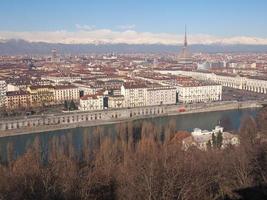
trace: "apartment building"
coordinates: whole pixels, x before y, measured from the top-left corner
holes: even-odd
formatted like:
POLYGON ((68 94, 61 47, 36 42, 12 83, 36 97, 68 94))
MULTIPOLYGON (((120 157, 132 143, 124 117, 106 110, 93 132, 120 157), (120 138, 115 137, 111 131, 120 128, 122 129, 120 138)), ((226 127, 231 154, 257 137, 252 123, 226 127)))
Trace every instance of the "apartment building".
POLYGON ((78 101, 79 99, 79 92, 78 87, 71 85, 56 85, 58 86, 54 86, 54 102, 57 104, 61 104, 65 101, 71 101, 69 100, 78 101))
POLYGON ((161 71, 161 73, 167 74, 169 73, 175 75, 180 75, 189 76, 199 80, 211 81, 226 87, 229 87, 244 90, 251 91, 253 92, 267 94, 267 80, 262 79, 259 77, 244 77, 237 75, 228 74, 222 73, 205 73, 197 71, 183 71, 179 70, 181 71, 161 71))
POLYGON ((122 95, 112 95, 108 97, 108 107, 111 108, 121 108, 125 107, 124 104, 124 96, 122 95))
POLYGON ((75 76, 45 76, 40 79, 45 80, 49 80, 57 84, 61 82, 65 82, 72 83, 76 81, 81 81, 81 77, 75 76))
POLYGON ((11 91, 6 93, 6 104, 5 102, 6 109, 10 110, 17 109, 29 108, 31 105, 31 97, 29 92, 25 91, 11 91))
POLYGON ((50 85, 44 85, 42 86, 29 86, 28 85, 27 90, 30 94, 31 98, 31 104, 33 107, 45 105, 49 105, 54 104, 54 87, 50 85))
POLYGON ((193 83, 185 84, 186 83, 178 85, 177 84, 178 101, 182 103, 194 103, 203 102, 220 101, 222 97, 222 86, 217 84, 201 83, 193 83))
POLYGON ((158 86, 156 87, 148 88, 147 91, 147 100, 146 104, 147 106, 162 105, 166 105, 175 104, 176 102, 176 89, 175 87, 163 86, 158 86))
POLYGON ((103 110, 104 107, 103 102, 103 95, 101 94, 94 94, 92 95, 86 95, 80 98, 80 102, 79 109, 83 111, 90 111, 99 110, 103 110))
POLYGON ((125 83, 121 86, 121 95, 123 95, 125 99, 125 107, 135 107, 146 106, 147 98, 147 87, 145 84, 141 84, 129 82, 125 83))

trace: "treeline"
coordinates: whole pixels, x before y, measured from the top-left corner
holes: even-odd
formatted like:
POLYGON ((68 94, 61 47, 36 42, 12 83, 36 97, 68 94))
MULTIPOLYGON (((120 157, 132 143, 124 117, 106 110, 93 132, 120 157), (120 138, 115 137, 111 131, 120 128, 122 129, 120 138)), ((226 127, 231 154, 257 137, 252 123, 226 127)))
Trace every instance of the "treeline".
POLYGON ((255 119, 250 117, 244 118, 239 131, 241 143, 237 148, 229 146, 226 150, 212 149, 206 152, 193 148, 186 151, 181 150, 181 141, 188 133, 175 133, 175 121, 170 121, 163 130, 158 128, 150 122, 144 122, 140 127, 134 127, 132 123, 124 123, 116 125, 117 133, 114 137, 104 137, 105 133, 101 128, 95 128, 93 135, 93 149, 91 145, 92 141, 87 136, 83 138, 82 156, 75 153, 71 135, 67 135, 60 141, 56 139, 50 141, 48 155, 44 161, 40 142, 37 138, 26 153, 17 159, 13 159, 12 145, 8 147, 8 163, 0 166, 0 199, 39 199, 55 200, 92 199, 128 199, 138 200, 148 199, 153 200, 164 199, 192 200, 249 199, 266 199, 267 169, 267 145, 266 141, 267 131, 267 109, 263 109, 255 119))

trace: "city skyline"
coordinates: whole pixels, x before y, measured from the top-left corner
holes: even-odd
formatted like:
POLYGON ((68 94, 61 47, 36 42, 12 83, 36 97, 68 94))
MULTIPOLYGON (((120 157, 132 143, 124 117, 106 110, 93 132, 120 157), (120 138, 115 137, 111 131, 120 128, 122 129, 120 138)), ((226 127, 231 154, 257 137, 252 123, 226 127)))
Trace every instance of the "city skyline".
POLYGON ((251 1, 245 1, 238 0, 233 2, 228 0, 216 2, 210 0, 200 1, 191 0, 186 2, 176 1, 153 1, 149 0, 144 2, 138 1, 123 1, 119 0, 109 1, 93 1, 87 2, 82 0, 65 2, 61 1, 52 2, 49 0, 42 3, 30 0, 22 4, 16 0, 1 2, 0 17, 7 20, 1 20, 0 25, 0 40, 15 39, 22 39, 33 42, 64 43, 116 43, 139 44, 183 44, 184 26, 187 23, 189 44, 212 44, 216 43, 229 44, 267 44, 267 38, 266 19, 267 15, 264 10, 267 4, 264 0, 251 1))
POLYGON ((258 199, 267 199, 267 11, 267 0, 42 0, 0 0, 0 188, 0 199, 20 199, 57 200, 82 199, 115 200, 156 199, 169 200, 258 199))

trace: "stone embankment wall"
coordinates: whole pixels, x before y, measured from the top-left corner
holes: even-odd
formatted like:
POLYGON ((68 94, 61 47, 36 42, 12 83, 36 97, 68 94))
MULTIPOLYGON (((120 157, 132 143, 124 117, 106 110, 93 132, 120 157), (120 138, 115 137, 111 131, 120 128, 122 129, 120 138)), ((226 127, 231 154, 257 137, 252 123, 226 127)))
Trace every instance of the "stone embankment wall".
POLYGON ((257 102, 214 102, 206 104, 205 103, 199 104, 175 105, 171 105, 144 107, 124 109, 112 110, 105 110, 92 112, 74 112, 62 113, 51 115, 31 116, 18 118, 4 119, 0 121, 0 137, 38 132, 53 130, 73 128, 83 126, 90 126, 108 124, 137 119, 171 115, 175 115, 204 112, 208 112, 225 110, 261 107, 257 102))

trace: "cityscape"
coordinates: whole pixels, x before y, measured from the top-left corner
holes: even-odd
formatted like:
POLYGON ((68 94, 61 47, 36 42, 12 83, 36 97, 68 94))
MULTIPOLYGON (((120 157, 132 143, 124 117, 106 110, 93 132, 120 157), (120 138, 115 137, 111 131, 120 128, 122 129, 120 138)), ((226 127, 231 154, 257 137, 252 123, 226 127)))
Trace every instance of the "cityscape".
POLYGON ((267 45, 265 11, 267 4, 263 1, 233 2, 226 0, 217 4, 211 0, 184 2, 180 4, 173 1, 146 2, 116 1, 87 2, 82 0, 69 2, 59 1, 53 5, 53 0, 38 4, 32 0, 23 5, 17 0, 0 3, 3 7, 2 18, 6 17, 8 11, 18 11, 12 18, 12 23, 0 22, 0 180, 0 199, 195 199, 212 200, 266 199, 267 180, 267 45), (78 19, 82 21, 75 24, 75 31, 69 28, 69 24, 78 19), (217 22, 214 18, 217 9, 219 15, 225 12, 227 16, 218 16, 217 22), (90 24, 93 18, 96 25, 87 25, 86 18, 90 24), (115 22, 123 25, 116 25, 114 29, 109 27, 115 22), (253 16, 251 20, 245 11, 250 11, 253 16), (202 26, 196 23, 198 16, 202 26), (64 12, 73 15, 64 17, 64 12), (100 7, 103 14, 96 12, 100 7), (22 13, 23 9, 32 13, 22 13), (166 25, 162 20, 169 20, 166 25), (138 9, 141 16, 136 15, 138 9), (24 21, 23 16, 30 21, 24 21), (255 23, 254 17, 259 17, 255 23), (246 33, 246 27, 251 27, 246 33), (47 13, 50 8, 51 16, 47 13))

